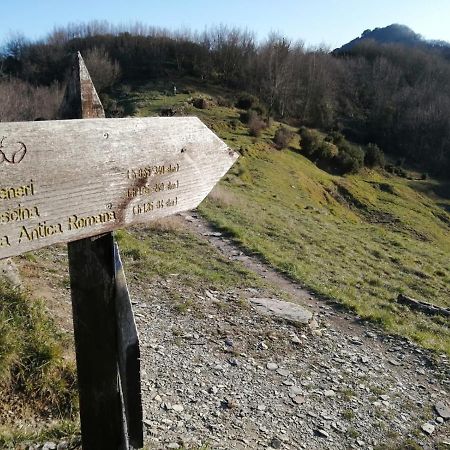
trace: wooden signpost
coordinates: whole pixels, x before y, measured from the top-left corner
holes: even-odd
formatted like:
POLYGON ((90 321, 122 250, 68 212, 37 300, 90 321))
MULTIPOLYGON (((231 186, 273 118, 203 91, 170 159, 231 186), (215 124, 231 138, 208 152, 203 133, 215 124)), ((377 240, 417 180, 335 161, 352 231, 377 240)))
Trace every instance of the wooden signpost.
POLYGON ((69 242, 69 257, 80 401, 83 450, 110 450, 142 447, 142 412, 140 399, 138 339, 120 258, 111 231, 138 223, 143 223, 194 208, 200 203, 236 160, 237 155, 195 117, 105 119, 103 108, 82 59, 78 53, 60 112, 61 118, 69 120, 10 123, 0 123, 0 259, 59 243, 69 242))

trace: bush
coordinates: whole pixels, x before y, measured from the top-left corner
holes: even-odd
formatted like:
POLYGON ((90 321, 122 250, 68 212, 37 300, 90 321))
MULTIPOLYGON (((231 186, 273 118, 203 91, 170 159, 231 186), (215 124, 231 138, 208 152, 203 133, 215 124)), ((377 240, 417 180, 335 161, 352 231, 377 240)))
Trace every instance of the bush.
POLYGON ((338 171, 342 174, 351 173, 356 173, 361 169, 361 164, 359 160, 351 155, 347 153, 343 152, 339 152, 339 153, 335 159, 337 163, 337 167, 338 171))
POLYGON ((320 159, 329 160, 334 159, 339 153, 339 151, 336 145, 330 142, 324 140, 322 143, 320 143, 316 151, 315 156, 320 159))
POLYGON ((330 169, 341 174, 351 173, 355 173, 363 166, 365 153, 361 148, 348 142, 342 134, 338 132, 334 132, 328 135, 324 139, 318 132, 302 127, 299 131, 301 138, 301 145, 304 152, 305 156, 319 164, 328 171, 330 169))
POLYGON ((321 144, 322 140, 319 134, 312 130, 305 127, 301 127, 299 132, 301 139, 301 147, 305 156, 312 158, 319 148, 321 144))
POLYGON ((231 100, 227 98, 220 96, 219 95, 216 99, 217 105, 223 107, 228 107, 228 108, 233 106, 233 104, 231 100))
POLYGON ((346 139, 342 133, 338 131, 333 131, 327 135, 325 139, 325 141, 330 142, 337 146, 338 147, 347 143, 346 139))
POLYGON ((209 109, 210 105, 208 101, 204 98, 201 97, 193 99, 192 103, 195 108, 200 109, 209 109))
POLYGON ((388 172, 403 178, 407 178, 408 177, 408 173, 403 169, 400 167, 398 167, 390 164, 385 166, 385 170, 388 172))
POLYGON ((0 96, 1 100, 0 107, 0 122, 30 121, 42 118, 49 120, 56 119, 59 107, 62 101, 63 93, 58 84, 54 84, 49 87, 43 87, 41 86, 35 87, 28 83, 23 81, 11 78, 11 79, 0 81, 0 96))
POLYGON ((276 148, 281 150, 282 149, 287 147, 291 141, 293 137, 293 132, 289 130, 285 127, 282 126, 276 130, 274 137, 274 141, 276 148))
POLYGON ((242 93, 239 97, 236 103, 236 107, 241 109, 248 110, 259 106, 259 99, 255 96, 251 94, 247 93, 242 93))
POLYGON ((252 109, 251 109, 244 112, 241 112, 239 117, 241 122, 244 124, 250 124, 250 123, 255 117, 259 117, 259 116, 258 112, 252 109))
POLYGON ((249 130, 249 134, 254 137, 259 137, 261 133, 262 130, 266 128, 266 123, 257 114, 253 114, 250 118, 248 124, 249 130))
POLYGON ((371 168, 377 167, 381 167, 383 168, 385 164, 385 160, 383 151, 375 144, 369 143, 366 148, 365 152, 364 161, 364 165, 371 168))
POLYGON ((339 147, 338 145, 339 153, 337 156, 338 168, 342 174, 349 173, 356 173, 363 167, 364 163, 364 156, 365 154, 361 147, 354 145, 350 144, 348 141, 344 141, 339 147))
POLYGON ((98 92, 101 92, 113 86, 119 79, 121 75, 120 67, 118 61, 112 61, 106 50, 95 47, 87 51, 84 60, 95 87, 98 92))

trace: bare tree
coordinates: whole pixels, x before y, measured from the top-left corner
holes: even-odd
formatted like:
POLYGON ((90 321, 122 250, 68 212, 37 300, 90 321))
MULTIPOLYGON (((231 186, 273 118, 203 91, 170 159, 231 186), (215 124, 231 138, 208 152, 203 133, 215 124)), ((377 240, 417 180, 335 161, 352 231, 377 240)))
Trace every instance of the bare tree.
POLYGON ((95 86, 97 90, 101 92, 114 84, 120 77, 121 73, 119 63, 116 61, 112 61, 106 50, 96 47, 87 51, 84 57, 85 62, 95 86))

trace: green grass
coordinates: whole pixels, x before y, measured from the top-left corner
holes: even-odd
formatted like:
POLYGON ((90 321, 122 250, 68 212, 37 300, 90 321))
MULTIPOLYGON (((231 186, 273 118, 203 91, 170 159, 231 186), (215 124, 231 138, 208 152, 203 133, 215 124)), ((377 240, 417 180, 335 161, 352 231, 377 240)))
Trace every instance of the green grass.
MULTIPOLYGON (((36 428, 28 433, 14 427, 16 417, 38 417, 44 420, 49 417, 62 422, 55 425, 55 431, 73 418, 77 410, 77 398, 75 368, 74 362, 65 356, 68 348, 68 340, 56 328, 53 322, 48 316, 42 303, 31 299, 25 294, 5 284, 0 284, 0 422, 9 425, 0 430, 0 443, 17 441, 30 433, 34 435, 41 433, 36 428)), ((5 449, 6 444, 0 446, 5 449)))
MULTIPOLYGON (((425 347, 450 354, 450 331, 446 319, 413 312, 394 301, 400 292, 444 307, 450 307, 450 242, 449 238, 450 224, 448 186, 434 180, 412 181, 367 170, 357 175, 345 177, 333 176, 319 169, 302 155, 298 136, 288 150, 274 151, 272 140, 279 123, 275 122, 256 139, 250 136, 247 127, 239 122, 238 109, 213 106, 202 111, 188 105, 184 113, 196 115, 232 147, 241 153, 241 158, 198 210, 219 229, 229 234, 240 245, 249 251, 257 254, 270 265, 322 295, 336 300, 362 317, 378 323, 388 331, 411 338, 425 347)), ((181 96, 167 96, 142 89, 136 93, 139 115, 156 115, 162 106, 184 104, 190 99, 181 96)), ((204 87, 200 92, 191 93, 190 97, 206 96, 213 100, 217 92, 204 87)))
POLYGON ((70 448, 75 448, 75 446, 81 444, 81 436, 79 430, 79 423, 71 420, 61 420, 51 424, 46 429, 37 430, 30 427, 28 428, 11 430, 10 427, 0 427, 0 448, 5 449, 25 448, 26 443, 32 444, 48 442, 55 442, 64 441, 68 443, 70 448))
POLYGON ((200 208, 201 213, 219 228, 229 233, 240 245, 258 254, 271 265, 298 281, 304 283, 318 293, 337 300, 363 317, 381 323, 387 330, 412 338, 426 347, 450 353, 450 331, 445 318, 432 318, 412 312, 396 304, 394 300, 401 293, 449 307, 450 259, 449 228, 438 216, 446 213, 430 200, 408 187, 403 180, 383 177, 373 172, 346 178, 334 177, 319 170, 309 161, 293 151, 276 152, 269 150, 260 150, 242 157, 221 185, 222 195, 235 201, 221 202, 220 195, 207 200, 200 208))
MULTIPOLYGON (((206 241, 198 237, 186 229, 181 223, 168 219, 149 226, 116 232, 116 237, 123 255, 127 263, 127 270, 131 271, 140 279, 145 280, 170 277, 176 275, 178 285, 193 288, 227 289, 237 286, 261 286, 262 282, 241 265, 223 257, 206 241)), ((178 309, 182 312, 190 305, 179 304, 178 309)))

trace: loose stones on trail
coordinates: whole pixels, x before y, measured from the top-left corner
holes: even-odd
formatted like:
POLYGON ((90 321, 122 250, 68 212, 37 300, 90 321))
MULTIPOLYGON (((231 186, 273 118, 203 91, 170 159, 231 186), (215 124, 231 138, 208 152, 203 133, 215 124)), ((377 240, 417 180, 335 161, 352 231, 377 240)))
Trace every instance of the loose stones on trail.
POLYGON ((450 407, 444 403, 442 402, 437 402, 435 406, 436 411, 440 417, 441 417, 445 420, 446 420, 450 419, 450 407))
POLYGON ((310 322, 313 316, 311 312, 300 306, 293 303, 283 301, 275 299, 265 298, 251 298, 250 302, 259 313, 286 320, 292 323, 306 325, 310 322))

